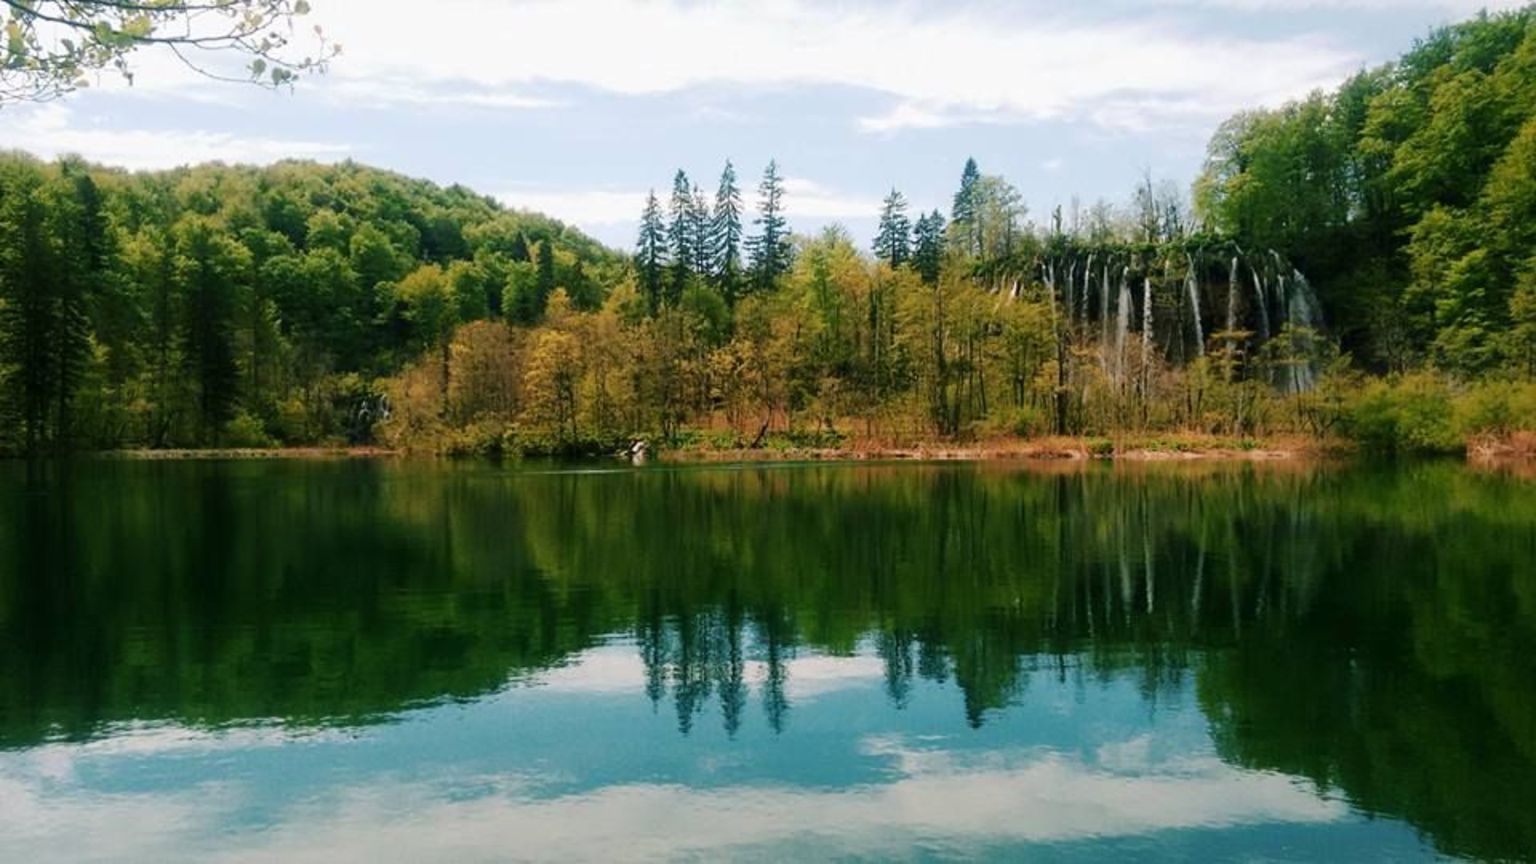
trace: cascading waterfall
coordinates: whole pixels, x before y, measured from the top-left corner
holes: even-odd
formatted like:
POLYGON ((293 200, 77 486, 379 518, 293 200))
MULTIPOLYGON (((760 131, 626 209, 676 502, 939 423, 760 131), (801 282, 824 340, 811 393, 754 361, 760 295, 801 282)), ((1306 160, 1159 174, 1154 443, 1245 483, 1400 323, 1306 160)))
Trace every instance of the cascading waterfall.
POLYGON ((1100 302, 1100 312, 1103 334, 1102 344, 1107 346, 1110 338, 1110 317, 1111 262, 1106 260, 1102 274, 1102 282, 1100 302))
MULTIPOLYGON (((1321 306, 1304 275, 1279 253, 1271 250, 1251 254, 1230 246, 1222 251, 1169 244, 1149 253, 1135 248, 1077 248, 1070 244, 1035 262, 1037 278, 1048 291, 1054 319, 1079 339, 1097 333, 1103 374, 1121 383, 1129 371, 1128 342, 1132 328, 1140 328, 1143 357, 1185 360, 1208 356, 1208 328, 1224 324, 1227 334, 1250 332, 1250 336, 1224 338, 1230 348, 1257 348, 1285 332, 1296 331, 1304 335, 1292 335, 1298 356, 1311 355, 1313 340, 1308 334, 1322 330, 1321 306), (1225 315, 1207 323, 1205 303, 1216 302, 1202 282, 1203 274, 1217 271, 1223 263, 1228 269, 1225 315), (1159 336, 1156 303, 1165 302, 1176 319, 1168 321, 1159 336), (1143 276, 1139 294, 1130 280, 1138 270, 1143 276), (1178 257, 1184 257, 1185 272, 1178 273, 1178 257), (1252 301, 1243 301, 1250 280, 1252 301), (1163 301, 1157 299, 1158 292, 1168 292, 1163 301), (1182 320, 1187 308, 1190 322, 1182 320)), ((1305 389, 1315 384, 1317 369, 1299 361, 1291 371, 1278 371, 1273 383, 1283 388, 1305 389)), ((1027 287, 1014 280, 1014 294, 1027 287)))
POLYGON ((1130 269, 1127 265, 1122 272, 1117 297, 1116 342, 1116 378, 1123 376, 1125 361, 1125 348, 1129 331, 1131 298, 1128 284, 1130 269))
POLYGON ((1267 342, 1270 337, 1269 317, 1267 295, 1264 280, 1257 266, 1250 264, 1250 270, 1253 276, 1256 300, 1256 304, 1259 314, 1260 331, 1259 336, 1261 342, 1267 342))
POLYGON ((1239 267, 1240 261, 1239 256, 1234 255, 1231 261, 1227 307, 1226 330, 1230 333, 1235 332, 1237 327, 1237 318, 1236 318, 1240 276, 1239 267))
POLYGON ((1144 276, 1143 311, 1142 326, 1143 344, 1146 355, 1149 359, 1153 343, 1153 297, 1152 282, 1149 273, 1144 276))
POLYGON ((1066 317, 1071 321, 1072 313, 1077 307, 1077 261, 1074 260, 1066 271, 1066 317))
POLYGON ((1293 269, 1290 284, 1290 292, 1286 300, 1288 325, 1304 340, 1304 348, 1308 357, 1293 364, 1290 385, 1293 392, 1303 392, 1315 386, 1317 373, 1316 362, 1311 357, 1312 335, 1320 326, 1321 318, 1315 293, 1306 277, 1297 269, 1293 269))
POLYGON ((1198 281, 1194 259, 1192 255, 1187 255, 1188 270, 1186 274, 1185 285, 1193 321, 1197 355, 1201 357, 1205 356, 1205 343, 1201 313, 1198 281))
POLYGON ((1094 254, 1090 253, 1083 274, 1082 288, 1078 298, 1079 304, 1075 312, 1080 321, 1086 320, 1088 303, 1087 296, 1091 288, 1091 282, 1092 270, 1095 258, 1094 254))

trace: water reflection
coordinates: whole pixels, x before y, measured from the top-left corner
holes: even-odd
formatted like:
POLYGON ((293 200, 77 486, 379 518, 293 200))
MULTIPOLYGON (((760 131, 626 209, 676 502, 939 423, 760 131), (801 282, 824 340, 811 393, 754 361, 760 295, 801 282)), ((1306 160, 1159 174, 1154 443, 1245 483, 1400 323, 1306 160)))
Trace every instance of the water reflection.
POLYGON ((7 466, 0 487, 0 849, 92 858, 82 843, 144 843, 130 856, 414 857, 449 839, 470 858, 511 847, 524 857, 828 854, 931 854, 1170 855, 1261 851, 1306 859, 1347 849, 1523 858, 1536 850, 1536 499, 1527 483, 1434 464, 1391 470, 1225 468, 1039 471, 968 466, 649 471, 594 475, 389 464, 196 464, 7 466))

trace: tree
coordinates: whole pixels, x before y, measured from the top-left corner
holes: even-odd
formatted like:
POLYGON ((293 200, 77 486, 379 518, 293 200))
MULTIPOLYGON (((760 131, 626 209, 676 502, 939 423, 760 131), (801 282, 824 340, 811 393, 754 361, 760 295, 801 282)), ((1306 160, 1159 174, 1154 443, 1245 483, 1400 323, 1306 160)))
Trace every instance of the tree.
POLYGON ((921 276, 924 283, 930 286, 937 285, 944 256, 945 223, 943 216, 935 210, 925 216, 920 216, 916 224, 914 233, 913 266, 921 276))
POLYGON ((750 264, 755 290, 769 292, 776 286, 779 278, 788 271, 792 258, 787 221, 782 213, 784 188, 775 160, 769 162, 759 186, 759 214, 755 221, 759 233, 748 240, 750 264))
POLYGON ((1026 213, 1020 193, 1002 177, 987 174, 976 182, 974 192, 975 209, 973 231, 975 238, 975 254, 984 262, 1006 259, 1013 254, 1019 237, 1019 222, 1026 213))
POLYGON ((692 197, 689 215, 690 227, 694 257, 693 270, 702 280, 713 281, 713 259, 711 239, 712 222, 709 204, 701 187, 696 184, 692 187, 692 197))
POLYGON ((61 164, 60 184, 54 209, 54 230, 63 254, 57 264, 55 310, 58 325, 52 347, 54 358, 56 436, 62 444, 74 433, 70 408, 92 350, 91 306, 102 299, 106 278, 113 254, 112 233, 107 222, 102 194, 85 165, 77 159, 66 159, 61 164))
POLYGON ((176 279, 183 301, 183 318, 180 339, 183 349, 183 362, 196 394, 201 439, 210 441, 232 416, 237 396, 238 372, 233 341, 234 317, 240 301, 240 292, 249 284, 251 259, 249 251, 223 233, 205 217, 186 217, 175 227, 176 279))
POLYGON ((295 52, 291 43, 295 20, 310 13, 309 0, 154 0, 148 3, 119 0, 5 0, 6 60, 0 67, 0 104, 50 100, 89 85, 90 77, 110 68, 131 84, 135 77, 132 55, 143 48, 161 48, 189 67, 212 78, 248 81, 271 87, 290 85, 304 73, 322 72, 340 47, 327 44, 320 27, 313 28, 317 43, 312 54, 295 52), (247 62, 240 78, 209 63, 222 55, 238 57, 247 62))
POLYGON ((660 206, 653 189, 648 195, 642 215, 636 257, 636 266, 641 289, 650 311, 654 315, 659 309, 664 285, 667 262, 667 239, 660 206))
POLYGON ((556 289, 556 283, 553 242, 547 239, 540 242, 536 259, 537 274, 536 289, 536 316, 542 316, 548 304, 549 299, 556 289))
POLYGON ((0 183, 0 360, 12 370, 5 379, 10 412, 20 420, 25 452, 34 453, 50 441, 50 407, 56 384, 56 370, 51 351, 61 328, 56 300, 58 251, 48 218, 43 173, 33 162, 11 164, 0 183))
POLYGON ((950 228, 954 243, 962 254, 969 256, 979 256, 982 251, 980 231, 980 192, 981 176, 975 158, 968 158, 963 169, 960 187, 954 197, 951 215, 950 228))
POLYGON ((403 279, 397 289, 397 296, 404 309, 404 317, 411 326, 413 340, 420 350, 439 352, 442 392, 446 395, 450 386, 450 342, 454 327, 458 320, 458 305, 450 275, 434 264, 424 264, 403 279))
POLYGON ((910 255, 911 237, 911 225, 906 213, 907 204, 901 193, 893 188, 884 201, 877 231, 873 244, 873 251, 877 258, 887 263, 894 269, 907 262, 910 255))
POLYGON ((710 231, 711 271, 717 289, 729 306, 734 306, 740 290, 742 265, 741 254, 742 231, 741 212, 742 202, 733 165, 728 160, 721 175, 715 198, 710 231))
POLYGON ((686 288, 698 259, 695 243, 698 235, 695 225, 697 218, 695 212, 692 185, 684 171, 680 170, 675 174, 669 209, 670 221, 668 231, 668 240, 671 257, 671 275, 668 282, 666 301, 675 306, 686 288))

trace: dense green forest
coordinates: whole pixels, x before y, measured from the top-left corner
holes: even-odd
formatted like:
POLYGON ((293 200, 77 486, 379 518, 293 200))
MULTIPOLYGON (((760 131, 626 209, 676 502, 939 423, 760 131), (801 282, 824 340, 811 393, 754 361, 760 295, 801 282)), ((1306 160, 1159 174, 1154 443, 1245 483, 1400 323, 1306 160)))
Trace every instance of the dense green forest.
POLYGON ((887 196, 871 250, 862 250, 837 226, 810 237, 790 233, 777 164, 747 191, 728 162, 713 191, 678 171, 667 194, 646 199, 634 254, 619 254, 548 218, 505 210, 489 199, 357 166, 204 167, 131 175, 67 159, 49 166, 17 154, 0 160, 0 403, 8 450, 379 442, 452 452, 609 450, 634 437, 740 446, 788 442, 1184 432, 1248 438, 1285 433, 1357 439, 1374 448, 1439 450, 1536 426, 1536 40, 1536 8, 1440 28, 1396 62, 1279 109, 1241 113, 1219 127, 1192 195, 1149 177, 1123 206, 1058 209, 1032 222, 1019 189, 967 161, 948 212, 913 213, 899 190, 887 196))

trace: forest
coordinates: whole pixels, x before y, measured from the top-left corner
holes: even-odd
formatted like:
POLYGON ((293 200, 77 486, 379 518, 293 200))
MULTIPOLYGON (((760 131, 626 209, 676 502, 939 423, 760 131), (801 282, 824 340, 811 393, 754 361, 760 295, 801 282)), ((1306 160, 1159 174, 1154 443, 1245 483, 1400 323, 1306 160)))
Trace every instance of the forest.
POLYGON ((635 250, 621 254, 546 216, 511 210, 486 197, 355 165, 204 166, 133 174, 66 158, 50 165, 18 153, 0 157, 0 442, 6 452, 369 444, 456 454, 609 452, 639 437, 663 446, 732 448, 1065 435, 1089 438, 1190 434, 1246 441, 1291 434, 1386 451, 1453 451, 1536 428, 1536 6, 1436 29, 1395 62, 1278 109, 1243 112, 1219 126, 1191 190, 1147 177, 1125 203, 1057 208, 1032 220, 1020 189, 968 160, 948 211, 915 212, 893 188, 868 251, 835 225, 809 237, 790 231, 780 168, 771 163, 748 190, 727 161, 713 191, 677 171, 669 191, 646 198, 635 250))

